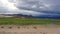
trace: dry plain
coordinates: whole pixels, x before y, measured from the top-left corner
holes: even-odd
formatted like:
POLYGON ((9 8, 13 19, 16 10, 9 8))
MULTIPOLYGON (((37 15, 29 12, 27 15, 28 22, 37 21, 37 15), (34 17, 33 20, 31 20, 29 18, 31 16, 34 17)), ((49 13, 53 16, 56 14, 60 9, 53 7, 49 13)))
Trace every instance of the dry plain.
POLYGON ((34 25, 22 26, 10 25, 1 25, 0 28, 0 34, 60 34, 60 25, 34 25))

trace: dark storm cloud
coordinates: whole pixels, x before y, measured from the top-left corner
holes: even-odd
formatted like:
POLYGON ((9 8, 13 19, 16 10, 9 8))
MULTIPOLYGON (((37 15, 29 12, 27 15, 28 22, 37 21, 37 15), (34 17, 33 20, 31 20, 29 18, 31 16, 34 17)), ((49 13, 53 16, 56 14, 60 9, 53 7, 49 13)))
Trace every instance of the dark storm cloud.
POLYGON ((60 3, 59 5, 60 1, 59 3, 60 0, 18 0, 23 2, 22 3, 21 6, 19 1, 17 7, 21 9, 26 9, 35 10, 39 11, 37 10, 42 11, 60 11, 59 8, 60 10, 60 3))

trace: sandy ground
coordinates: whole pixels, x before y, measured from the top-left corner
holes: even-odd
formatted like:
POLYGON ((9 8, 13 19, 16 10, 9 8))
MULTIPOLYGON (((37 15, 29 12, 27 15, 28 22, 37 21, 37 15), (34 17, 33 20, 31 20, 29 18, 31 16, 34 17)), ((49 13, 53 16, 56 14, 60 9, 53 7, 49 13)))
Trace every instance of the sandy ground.
POLYGON ((1 25, 0 28, 0 34, 60 34, 60 26, 56 25, 50 25, 46 26, 38 25, 33 25, 25 26, 21 26, 9 25, 1 25))

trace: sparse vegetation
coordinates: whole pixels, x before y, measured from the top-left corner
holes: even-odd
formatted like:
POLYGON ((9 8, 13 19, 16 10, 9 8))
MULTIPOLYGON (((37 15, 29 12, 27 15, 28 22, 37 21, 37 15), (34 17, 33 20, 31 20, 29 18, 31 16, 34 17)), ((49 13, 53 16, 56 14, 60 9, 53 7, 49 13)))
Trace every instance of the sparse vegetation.
POLYGON ((19 29, 21 27, 16 27, 19 29))
POLYGON ((35 27, 32 28, 37 29, 36 25, 35 27))
POLYGON ((10 30, 12 27, 9 27, 10 30))
POLYGON ((41 25, 54 24, 59 24, 60 26, 60 20, 58 19, 46 19, 38 18, 40 19, 36 18, 0 18, 0 25, 41 25))
POLYGON ((1 28, 4 28, 4 26, 1 26, 1 28))

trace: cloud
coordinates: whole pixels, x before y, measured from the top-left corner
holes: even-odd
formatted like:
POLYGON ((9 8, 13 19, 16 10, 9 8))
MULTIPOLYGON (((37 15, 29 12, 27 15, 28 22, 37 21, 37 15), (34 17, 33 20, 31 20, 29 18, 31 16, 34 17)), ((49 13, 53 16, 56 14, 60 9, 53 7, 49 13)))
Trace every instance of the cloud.
POLYGON ((18 2, 18 3, 17 7, 21 9, 22 8, 33 10, 39 11, 37 10, 41 11, 45 11, 52 10, 51 8, 51 4, 49 2, 48 4, 45 2, 41 0, 40 1, 38 0, 27 0, 29 1, 25 0, 21 0, 23 3, 22 4, 18 2))
MULTIPOLYGON (((38 12, 26 10, 17 8, 15 5, 15 4, 19 3, 15 1, 17 0, 12 1, 12 0, 11 1, 5 0, 0 0, 0 13, 7 14, 21 14, 32 15, 39 15, 39 13, 38 12)), ((19 2, 20 2, 20 1, 19 0, 19 2)))
POLYGON ((59 3, 60 0, 0 0, 0 13, 11 14, 20 14, 33 15, 33 16, 38 15, 47 15, 49 12, 49 15, 54 15, 55 13, 55 15, 59 13, 60 13, 60 3, 59 5, 60 1, 59 3), (44 13, 44 11, 45 11, 45 12, 44 13), (56 13, 56 11, 57 11, 57 12, 56 13))
POLYGON ((60 0, 20 0, 17 2, 18 4, 16 5, 18 8, 22 9, 22 8, 25 8, 25 9, 35 10, 35 11, 60 11, 59 9, 60 9, 60 4, 59 4, 60 2, 59 2, 60 0), (21 1, 19 2, 19 1, 21 1), (20 3, 21 2, 21 3, 20 3))

